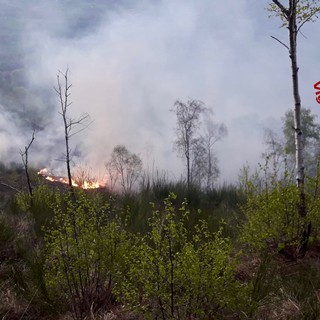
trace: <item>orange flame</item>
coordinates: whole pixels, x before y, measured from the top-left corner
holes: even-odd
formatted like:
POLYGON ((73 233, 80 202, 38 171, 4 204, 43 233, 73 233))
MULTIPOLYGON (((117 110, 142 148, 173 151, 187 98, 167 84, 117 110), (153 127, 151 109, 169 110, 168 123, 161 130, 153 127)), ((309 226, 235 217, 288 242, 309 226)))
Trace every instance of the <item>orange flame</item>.
MULTIPOLYGON (((90 181, 83 181, 81 184, 77 183, 73 178, 72 180, 72 186, 77 187, 79 187, 83 189, 96 189, 101 188, 106 186, 106 182, 94 180, 90 181)), ((53 182, 57 182, 65 184, 69 184, 68 178, 64 177, 57 177, 51 174, 49 170, 47 168, 43 168, 37 172, 37 174, 43 177, 47 180, 53 182)))

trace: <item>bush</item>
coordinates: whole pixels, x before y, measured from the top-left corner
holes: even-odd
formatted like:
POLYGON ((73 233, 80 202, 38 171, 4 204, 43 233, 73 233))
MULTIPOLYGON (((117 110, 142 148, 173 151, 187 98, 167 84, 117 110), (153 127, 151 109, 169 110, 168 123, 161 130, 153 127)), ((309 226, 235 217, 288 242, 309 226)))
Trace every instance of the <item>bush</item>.
POLYGON ((56 194, 59 192, 45 185, 40 185, 33 189, 33 196, 31 197, 29 193, 25 192, 19 193, 16 196, 16 202, 20 210, 24 212, 28 212, 32 215, 33 228, 36 235, 41 238, 43 237, 43 228, 49 224, 54 214, 53 212, 52 203, 54 202, 56 194))
POLYGON ((164 211, 153 209, 153 216, 150 222, 151 231, 130 251, 126 252, 125 258, 128 268, 122 275, 122 279, 115 288, 119 299, 124 301, 130 308, 144 314, 144 318, 181 319, 189 319, 194 318, 205 319, 214 317, 221 311, 236 310, 245 306, 244 302, 247 295, 247 287, 235 279, 235 269, 237 262, 237 258, 231 259, 233 250, 231 242, 227 239, 223 238, 221 229, 213 234, 209 232, 205 222, 201 222, 196 228, 192 240, 188 241, 189 233, 185 226, 189 213, 185 202, 177 212, 174 208, 173 203, 175 197, 172 193, 164 202, 164 211))
POLYGON ((123 230, 120 222, 110 203, 104 203, 99 196, 88 197, 82 190, 73 196, 69 194, 64 196, 57 194, 53 209, 55 214, 53 227, 47 230, 45 238, 46 247, 45 278, 50 295, 57 300, 61 300, 66 304, 70 304, 74 318, 81 319, 90 311, 94 312, 109 306, 112 296, 112 290, 114 283, 115 270, 120 270, 122 256, 127 249, 127 235, 123 230))
POLYGON ((295 245, 299 244, 299 242, 305 221, 298 213, 300 197, 298 188, 294 185, 288 185, 278 182, 270 189, 262 190, 259 194, 251 193, 248 197, 247 203, 242 208, 246 220, 242 228, 242 241, 255 249, 259 250, 270 249, 278 251, 282 249, 286 246, 295 245))

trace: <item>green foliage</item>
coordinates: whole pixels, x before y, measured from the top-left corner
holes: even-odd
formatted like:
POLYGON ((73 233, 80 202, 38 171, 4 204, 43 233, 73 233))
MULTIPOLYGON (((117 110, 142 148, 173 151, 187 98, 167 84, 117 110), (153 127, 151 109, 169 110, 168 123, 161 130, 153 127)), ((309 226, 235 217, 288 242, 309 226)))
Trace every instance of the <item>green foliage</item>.
MULTIPOLYGON (((296 6, 296 17, 297 15, 296 22, 298 27, 302 26, 305 22, 315 22, 317 15, 320 11, 319 0, 298 0, 300 1, 295 0, 296 6)), ((270 2, 266 10, 270 12, 270 16, 275 16, 280 17, 281 21, 283 22, 282 27, 288 27, 288 17, 279 6, 272 2, 270 2)), ((289 10, 291 7, 284 7, 285 10, 289 10)))
MULTIPOLYGON (((22 303, 26 302, 25 312, 35 314, 43 312, 52 313, 52 306, 48 297, 44 279, 44 258, 41 238, 35 231, 35 219, 30 211, 28 195, 23 193, 18 193, 13 201, 14 207, 12 206, 4 212, 0 219, 0 274, 3 267, 6 272, 3 276, 3 283, 0 278, 0 286, 8 286, 8 291, 12 297, 22 303)), ((10 300, 8 297, 7 308, 10 300)), ((42 214, 45 216, 46 212, 42 214)))
MULTIPOLYGON (((176 209, 187 199, 190 214, 187 223, 191 235, 194 227, 200 219, 207 221, 209 230, 213 232, 219 230, 221 219, 227 223, 224 229, 224 233, 235 238, 238 232, 236 226, 243 217, 239 208, 239 204, 245 202, 245 196, 239 192, 239 188, 233 185, 222 185, 213 189, 204 192, 200 187, 192 184, 188 187, 185 182, 170 182, 162 177, 156 177, 148 183, 144 183, 141 187, 140 193, 130 198, 130 202, 125 202, 130 208, 130 216, 128 222, 129 229, 136 232, 138 231, 144 234, 149 230, 148 221, 152 215, 152 209, 149 202, 154 202, 157 206, 163 206, 163 199, 171 192, 175 194, 177 198, 175 202, 176 209)), ((128 198, 124 198, 126 201, 128 198)))
POLYGON ((246 204, 242 207, 246 220, 242 228, 242 239, 244 243, 248 244, 254 248, 260 250, 269 247, 278 250, 282 248, 286 245, 291 245, 298 241, 304 222, 300 216, 298 210, 299 200, 299 189, 294 185, 286 185, 281 182, 277 182, 270 189, 266 189, 257 194, 253 193, 249 196, 246 204))
POLYGON ((111 155, 111 158, 105 165, 109 176, 110 186, 112 190, 117 185, 117 181, 119 182, 119 186, 124 194, 132 194, 134 186, 136 182, 140 176, 142 171, 142 161, 140 157, 136 154, 130 152, 123 144, 115 146, 111 155))
POLYGON ((33 220, 34 227, 34 231, 38 236, 43 237, 43 227, 49 224, 53 216, 53 211, 52 204, 58 191, 52 189, 45 185, 40 185, 33 189, 33 194, 32 198, 28 192, 17 193, 16 198, 16 202, 20 210, 24 212, 30 212, 33 220))
POLYGON ((92 309, 99 310, 102 306, 106 307, 110 302, 114 278, 115 270, 121 270, 121 261, 124 251, 128 251, 127 244, 127 236, 121 227, 120 221, 109 203, 102 202, 99 196, 88 197, 84 192, 80 191, 74 196, 67 194, 63 196, 57 193, 54 205, 54 227, 48 229, 45 237, 46 247, 46 257, 45 270, 46 283, 51 296, 71 304, 74 318, 81 319, 92 309))
POLYGON ((150 222, 151 231, 135 247, 125 254, 127 269, 122 275, 123 279, 115 288, 119 299, 126 303, 131 308, 143 313, 146 318, 178 319, 197 318, 201 319, 214 317, 221 309, 233 310, 244 306, 247 288, 235 279, 235 267, 238 259, 231 259, 233 248, 229 239, 222 238, 222 230, 213 234, 208 231, 207 223, 201 221, 196 227, 192 237, 185 226, 189 216, 189 211, 185 202, 177 211, 173 204, 176 196, 172 193, 164 202, 164 209, 160 211, 153 206, 153 216, 150 222))
POLYGON ((2 213, 4 212, 0 212, 0 231, 1 229, 0 236, 0 253, 2 248, 6 248, 5 247, 9 242, 13 240, 14 236, 13 230, 11 229, 6 220, 6 216, 2 213))
POLYGON ((242 182, 242 190, 246 194, 247 200, 241 207, 245 220, 241 227, 241 241, 254 249, 259 251, 267 249, 277 252, 287 247, 295 247, 298 253, 303 240, 303 233, 307 226, 311 226, 311 233, 308 240, 310 245, 318 238, 320 223, 320 168, 318 163, 317 174, 313 177, 306 177, 305 190, 306 211, 307 213, 306 217, 301 217, 299 211, 301 198, 299 190, 286 172, 283 174, 283 178, 279 181, 276 175, 271 173, 266 161, 266 165, 260 167, 260 171, 251 176, 245 175, 242 182))
MULTIPOLYGON (((311 144, 320 140, 320 125, 316 121, 316 115, 311 113, 311 109, 301 108, 301 116, 303 136, 303 144, 307 149, 311 144)), ((293 130, 294 124, 294 114, 293 110, 287 111, 283 120, 283 132, 286 142, 285 149, 287 154, 294 154, 295 152, 294 129, 293 130)))

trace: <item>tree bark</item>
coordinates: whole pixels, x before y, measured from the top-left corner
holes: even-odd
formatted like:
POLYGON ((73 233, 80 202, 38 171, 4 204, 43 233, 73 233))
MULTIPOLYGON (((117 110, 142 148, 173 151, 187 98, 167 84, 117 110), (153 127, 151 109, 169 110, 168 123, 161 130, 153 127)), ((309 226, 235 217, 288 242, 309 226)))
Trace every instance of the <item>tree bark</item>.
MULTIPOLYGON (((297 65, 297 43, 296 39, 297 37, 296 14, 296 8, 294 7, 291 11, 289 23, 289 36, 290 54, 292 74, 293 95, 294 99, 295 106, 294 111, 294 124, 295 134, 296 156, 296 174, 297 184, 299 187, 304 185, 304 176, 303 153, 303 145, 301 123, 301 100, 299 92, 299 88, 298 73, 299 69, 297 65)), ((295 1, 293 1, 293 6, 295 6, 295 1)))
POLYGON ((20 152, 22 159, 22 160, 24 167, 27 180, 28 189, 30 196, 30 206, 32 206, 33 202, 33 191, 30 177, 29 173, 28 162, 28 153, 31 146, 35 138, 34 136, 34 132, 33 131, 31 140, 28 145, 29 146, 25 146, 25 151, 24 153, 20 152))
POLYGON ((305 217, 306 215, 306 208, 304 186, 305 174, 304 170, 303 143, 303 135, 301 121, 301 100, 299 92, 299 85, 298 72, 299 70, 297 60, 297 35, 298 31, 297 26, 297 8, 296 6, 298 1, 294 0, 290 2, 288 19, 289 37, 289 54, 291 62, 292 78, 293 93, 294 103, 294 120, 295 142, 296 181, 298 187, 300 191, 300 197, 299 212, 300 216, 305 217))
POLYGON ((299 82, 298 73, 299 71, 297 59, 297 39, 298 31, 306 20, 298 28, 297 23, 297 6, 298 0, 289 0, 289 7, 287 8, 278 0, 272 0, 275 5, 280 9, 284 17, 287 21, 287 26, 289 33, 289 47, 281 42, 289 51, 289 55, 291 63, 293 96, 294 100, 294 123, 295 145, 295 154, 296 176, 296 182, 298 189, 299 187, 300 194, 299 213, 301 217, 305 217, 307 212, 306 211, 305 192, 304 188, 305 178, 304 157, 303 152, 304 151, 302 126, 301 121, 301 100, 299 90, 299 82))
MULTIPOLYGON (((306 18, 302 15, 313 8, 307 6, 302 8, 303 12, 297 13, 299 0, 289 0, 289 6, 287 10, 278 0, 272 0, 278 7, 281 11, 288 24, 287 25, 289 32, 289 47, 285 46, 289 49, 289 55, 291 63, 293 96, 294 100, 294 116, 295 150, 296 178, 296 184, 299 191, 299 196, 298 211, 301 218, 305 218, 307 214, 305 191, 305 174, 303 148, 304 150, 303 139, 303 135, 301 121, 301 100, 299 92, 299 84, 298 73, 299 71, 297 59, 297 36, 300 29, 306 21, 310 21, 311 18, 317 11, 311 12, 306 18), (297 24, 297 19, 298 13, 300 18, 302 17, 304 20, 298 28, 297 24)), ((311 230, 311 224, 304 221, 302 229, 300 253, 304 254, 307 250, 307 246, 311 230)))

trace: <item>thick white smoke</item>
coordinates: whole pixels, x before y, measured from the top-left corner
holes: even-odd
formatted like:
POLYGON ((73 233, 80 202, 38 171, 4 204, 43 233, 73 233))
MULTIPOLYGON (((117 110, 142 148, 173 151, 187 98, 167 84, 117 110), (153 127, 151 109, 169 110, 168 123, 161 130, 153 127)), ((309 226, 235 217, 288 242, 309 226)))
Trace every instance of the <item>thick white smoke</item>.
MULTIPOLYGON (((82 28, 87 15, 75 11, 74 4, 48 0, 43 5, 31 10, 25 18, 23 45, 28 52, 25 64, 29 87, 46 90, 47 102, 42 98, 38 112, 42 115, 47 113, 50 121, 39 135, 36 158, 37 162, 49 162, 52 167, 62 165, 55 161, 63 153, 63 134, 58 112, 58 104, 52 88, 55 84, 55 76, 58 70, 70 69, 70 80, 73 84, 71 99, 70 116, 74 118, 88 111, 93 122, 88 129, 73 137, 73 148, 77 150, 79 156, 74 159, 101 172, 104 164, 115 145, 124 144, 130 150, 141 155, 146 165, 155 162, 155 166, 178 178, 183 171, 183 163, 176 155, 173 149, 175 118, 169 111, 176 99, 185 100, 189 97, 202 100, 213 109, 216 121, 226 123, 230 135, 215 148, 220 162, 222 180, 233 181, 237 179, 239 168, 247 161, 256 164, 263 149, 263 133, 265 127, 278 128, 282 125, 280 119, 291 105, 290 71, 287 52, 269 37, 271 33, 285 39, 286 31, 276 27, 280 24, 275 20, 269 21, 263 9, 264 4, 244 0, 210 1, 185 0, 141 1, 131 2, 130 6, 123 2, 103 10, 98 6, 96 17, 92 12, 92 23, 82 28), (70 12, 66 11, 68 4, 70 12)), ((303 43, 305 49, 301 51, 301 72, 304 103, 307 107, 313 103, 312 86, 315 75, 312 67, 319 55, 319 48, 303 43)), ((5 157, 8 146, 12 145, 7 134, 3 134, 1 154, 5 157)), ((316 39, 314 29, 308 28, 308 40, 316 39)), ((14 139, 14 146, 23 145, 23 138, 14 139)), ((7 115, 0 121, 9 122, 7 115)), ((8 125, 9 131, 16 131, 8 125)))

